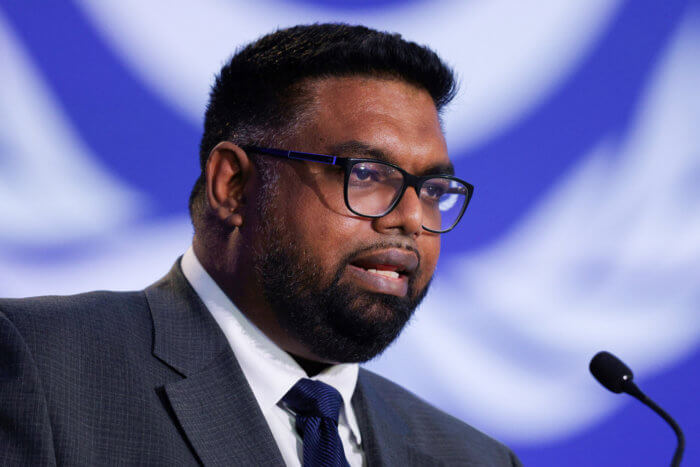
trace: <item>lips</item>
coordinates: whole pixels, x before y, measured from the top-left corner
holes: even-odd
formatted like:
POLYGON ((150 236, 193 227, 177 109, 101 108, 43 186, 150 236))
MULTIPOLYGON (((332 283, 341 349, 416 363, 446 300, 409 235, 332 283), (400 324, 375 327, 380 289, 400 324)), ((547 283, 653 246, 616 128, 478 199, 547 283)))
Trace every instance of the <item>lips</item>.
POLYGON ((419 262, 416 254, 407 250, 397 249, 390 249, 373 252, 356 258, 350 264, 367 270, 372 269, 383 271, 392 271, 404 275, 411 275, 417 268, 419 262))
POLYGON ((351 263, 348 269, 354 281, 364 288, 374 292, 400 296, 405 296, 408 291, 408 284, 410 276, 414 274, 419 264, 419 260, 416 254, 407 250, 394 248, 385 250, 375 251, 355 258, 351 263))

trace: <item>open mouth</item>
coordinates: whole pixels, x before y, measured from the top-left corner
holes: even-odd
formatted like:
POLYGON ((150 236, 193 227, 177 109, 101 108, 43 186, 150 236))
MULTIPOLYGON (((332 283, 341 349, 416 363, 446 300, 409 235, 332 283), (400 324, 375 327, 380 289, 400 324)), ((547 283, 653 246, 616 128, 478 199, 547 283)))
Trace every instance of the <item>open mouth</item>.
POLYGON ((407 250, 397 249, 376 251, 358 258, 351 262, 349 269, 354 280, 363 288, 374 292, 400 296, 405 296, 408 291, 409 278, 418 268, 418 258, 416 254, 407 250))
POLYGON ((361 266, 353 265, 359 267, 370 273, 375 274, 392 279, 398 279, 405 275, 398 271, 395 267, 388 265, 378 265, 374 267, 365 268, 361 266))
POLYGON ((355 259, 351 263, 352 265, 363 269, 369 272, 382 275, 386 277, 394 278, 411 275, 416 271, 419 262, 418 257, 415 253, 404 249, 393 248, 391 249, 376 251, 361 256, 355 259))

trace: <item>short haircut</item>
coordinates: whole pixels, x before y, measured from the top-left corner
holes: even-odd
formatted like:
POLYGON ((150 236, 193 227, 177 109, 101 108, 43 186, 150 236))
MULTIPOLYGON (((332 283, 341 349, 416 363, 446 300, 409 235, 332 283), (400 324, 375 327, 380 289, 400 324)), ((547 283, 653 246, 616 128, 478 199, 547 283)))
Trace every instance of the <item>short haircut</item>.
POLYGON ((197 230, 197 217, 205 207, 204 194, 206 162, 211 151, 220 141, 232 141, 241 146, 271 144, 299 122, 307 102, 302 82, 311 78, 362 76, 398 79, 426 90, 431 96, 439 113, 451 101, 457 91, 453 71, 429 48, 405 40, 398 34, 377 31, 366 27, 334 23, 295 26, 266 35, 237 51, 216 77, 205 114, 204 131, 200 145, 200 159, 201 173, 192 190, 189 205, 191 215, 197 230))

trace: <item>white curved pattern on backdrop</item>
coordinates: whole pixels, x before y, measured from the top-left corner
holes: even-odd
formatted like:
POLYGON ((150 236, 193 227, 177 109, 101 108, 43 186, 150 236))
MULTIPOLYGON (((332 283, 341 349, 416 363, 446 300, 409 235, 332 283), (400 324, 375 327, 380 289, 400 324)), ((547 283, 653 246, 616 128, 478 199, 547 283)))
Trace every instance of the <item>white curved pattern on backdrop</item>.
POLYGON ((98 161, 80 139, 44 84, 43 80, 0 14, 0 120, 0 237, 0 244, 47 245, 56 244, 74 237, 103 234, 132 218, 144 200, 109 173, 99 167, 98 161))
POLYGON ((544 0, 536 2, 516 2, 505 0, 474 2, 455 0, 412 2, 403 7, 392 5, 392 9, 367 12, 339 12, 321 10, 316 6, 276 1, 236 2, 220 0, 205 0, 196 3, 166 0, 103 2, 80 0, 82 7, 94 20, 112 46, 145 82, 188 119, 200 124, 213 74, 236 47, 248 42, 275 28, 304 23, 340 20, 403 33, 408 39, 430 45, 457 70, 462 82, 463 91, 449 108, 446 121, 446 131, 450 147, 459 148, 476 143, 515 120, 559 81, 604 28, 621 2, 617 0, 589 0, 585 2, 564 2, 557 0, 544 0))
POLYGON ((187 248, 191 239, 192 229, 189 218, 183 217, 158 225, 134 225, 130 223, 145 206, 146 199, 99 166, 98 160, 79 138, 20 43, 12 33, 4 17, 0 15, 0 162, 0 297, 17 297, 46 294, 68 294, 100 289, 134 290, 154 281, 170 268, 175 258, 187 248), (88 249, 85 245, 77 255, 57 259, 43 258, 32 261, 13 251, 18 247, 57 247, 78 239, 93 246, 88 249))
POLYGON ((392 351, 372 366, 454 411, 458 406, 463 418, 505 439, 531 442, 566 436, 586 427, 611 412, 613 401, 585 371, 590 358, 601 348, 623 355, 638 373, 648 377, 688 355, 700 342, 700 316, 698 312, 700 276, 700 150, 697 134, 700 117, 700 95, 696 92, 700 77, 700 22, 694 17, 681 28, 657 70, 626 140, 601 142, 569 178, 562 179, 550 194, 508 238, 484 252, 443 261, 435 287, 415 321, 392 351))

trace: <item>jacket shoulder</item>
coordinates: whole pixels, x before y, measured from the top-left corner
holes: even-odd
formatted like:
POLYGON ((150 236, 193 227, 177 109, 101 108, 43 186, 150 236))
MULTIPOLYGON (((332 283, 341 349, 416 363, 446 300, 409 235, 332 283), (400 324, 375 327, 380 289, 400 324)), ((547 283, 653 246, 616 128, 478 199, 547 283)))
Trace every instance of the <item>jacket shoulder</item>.
POLYGON ((80 341, 82 347, 91 343, 96 346, 107 345, 125 335, 129 336, 130 341, 149 339, 152 326, 148 304, 143 291, 132 292, 96 291, 70 296, 46 296, 16 299, 0 299, 0 312, 21 334, 29 346, 40 351, 41 347, 55 350, 76 345, 80 341))
POLYGON ((143 301, 144 291, 133 291, 125 292, 101 290, 72 295, 52 295, 21 298, 0 298, 0 307, 7 315, 17 313, 31 313, 46 316, 57 315, 63 312, 71 312, 102 307, 110 307, 133 304, 139 301, 143 301))

